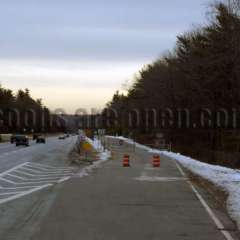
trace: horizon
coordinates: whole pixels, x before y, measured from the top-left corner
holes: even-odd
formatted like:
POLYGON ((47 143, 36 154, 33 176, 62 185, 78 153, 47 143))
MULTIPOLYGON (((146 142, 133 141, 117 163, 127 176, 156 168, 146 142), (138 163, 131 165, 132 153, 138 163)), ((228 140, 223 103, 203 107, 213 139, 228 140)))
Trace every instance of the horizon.
POLYGON ((19 2, 13 0, 7 3, 2 4, 1 13, 1 23, 4 35, 0 47, 2 55, 0 59, 0 82, 3 86, 14 90, 28 88, 34 98, 41 98, 44 104, 52 110, 62 107, 69 114, 74 113, 77 108, 103 108, 117 90, 124 91, 123 85, 127 82, 131 83, 134 75, 145 65, 154 61, 167 51, 173 49, 177 35, 192 29, 193 24, 204 24, 206 8, 209 1, 204 0, 179 2, 179 1, 160 2, 155 0, 148 2, 125 1, 114 3, 110 1, 102 7, 101 2, 93 0, 89 2, 65 1, 43 1, 39 3, 27 0, 19 2))

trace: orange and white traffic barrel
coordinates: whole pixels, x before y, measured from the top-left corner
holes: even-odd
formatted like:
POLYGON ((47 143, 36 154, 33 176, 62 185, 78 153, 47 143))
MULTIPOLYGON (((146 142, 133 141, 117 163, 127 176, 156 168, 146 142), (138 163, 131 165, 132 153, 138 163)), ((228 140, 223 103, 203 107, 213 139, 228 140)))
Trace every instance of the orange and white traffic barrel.
POLYGON ((123 157, 123 167, 130 167, 130 159, 129 155, 125 154, 123 157))
POLYGON ((158 155, 153 155, 152 166, 155 167, 160 167, 160 156, 158 155))

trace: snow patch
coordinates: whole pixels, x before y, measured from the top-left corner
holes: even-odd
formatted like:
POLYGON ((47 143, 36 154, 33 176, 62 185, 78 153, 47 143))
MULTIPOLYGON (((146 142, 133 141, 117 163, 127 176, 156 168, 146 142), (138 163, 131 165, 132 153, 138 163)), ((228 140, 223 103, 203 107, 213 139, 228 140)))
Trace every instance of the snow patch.
POLYGON ((99 160, 95 162, 91 165, 83 168, 80 172, 75 175, 77 177, 83 177, 87 176, 95 169, 100 167, 102 163, 106 162, 111 156, 111 152, 107 150, 104 150, 104 148, 99 140, 97 139, 91 140, 93 139, 87 138, 86 137, 86 141, 91 144, 94 149, 98 152, 100 160, 99 160))

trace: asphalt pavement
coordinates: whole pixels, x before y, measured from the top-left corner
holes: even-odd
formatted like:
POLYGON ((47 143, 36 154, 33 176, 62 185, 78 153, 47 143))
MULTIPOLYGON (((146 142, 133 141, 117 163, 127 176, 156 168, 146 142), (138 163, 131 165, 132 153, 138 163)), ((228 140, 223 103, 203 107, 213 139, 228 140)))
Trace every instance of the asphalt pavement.
POLYGON ((16 147, 15 144, 6 143, 0 144, 0 240, 29 240, 38 228, 42 219, 47 213, 56 196, 57 190, 65 180, 69 178, 77 171, 79 167, 69 166, 69 154, 76 143, 77 137, 70 137, 64 140, 60 140, 56 137, 48 137, 45 144, 37 144, 32 140, 29 147, 16 147))
POLYGON ((214 240, 239 239, 232 237, 226 229, 219 229, 204 205, 200 200, 189 183, 188 177, 184 175, 174 161, 162 156, 161 159, 161 168, 152 168, 152 154, 143 149, 133 147, 125 143, 121 147, 117 146, 117 142, 112 142, 113 158, 107 162, 103 164, 101 168, 95 169, 93 173, 88 176, 82 178, 78 177, 73 177, 60 188, 54 202, 49 210, 48 214, 44 217, 40 226, 31 239, 36 240, 141 240, 214 240), (124 168, 122 164, 123 155, 128 153, 130 156, 130 167, 124 168))

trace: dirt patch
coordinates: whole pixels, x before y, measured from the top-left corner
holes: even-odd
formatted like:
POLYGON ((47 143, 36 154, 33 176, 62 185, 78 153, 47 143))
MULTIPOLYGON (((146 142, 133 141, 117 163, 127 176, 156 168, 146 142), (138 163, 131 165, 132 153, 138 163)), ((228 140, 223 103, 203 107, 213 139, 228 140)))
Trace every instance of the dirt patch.
POLYGON ((187 174, 192 183, 193 183, 199 187, 200 188, 205 190, 212 198, 219 208, 224 208, 224 209, 227 213, 227 205, 228 193, 221 188, 215 185, 209 181, 197 175, 196 175, 189 171, 185 169, 185 171, 187 174))
POLYGON ((212 209, 218 217, 223 223, 225 227, 231 234, 234 238, 235 239, 240 239, 240 233, 237 227, 237 225, 235 221, 229 216, 227 209, 227 205, 228 193, 221 188, 215 185, 209 181, 191 172, 184 168, 184 170, 191 182, 201 191, 204 198, 210 205, 212 209))

